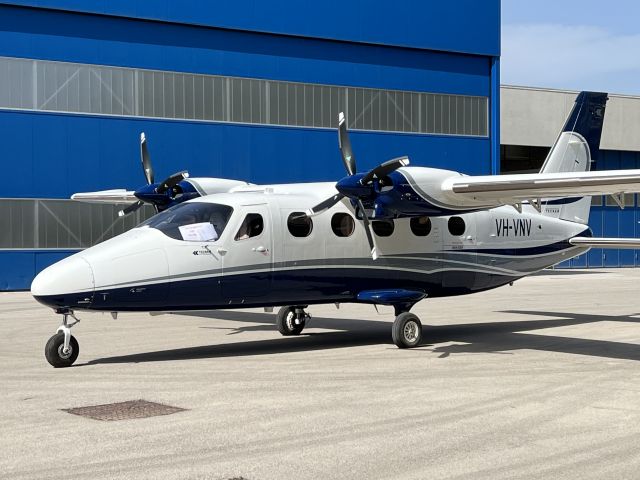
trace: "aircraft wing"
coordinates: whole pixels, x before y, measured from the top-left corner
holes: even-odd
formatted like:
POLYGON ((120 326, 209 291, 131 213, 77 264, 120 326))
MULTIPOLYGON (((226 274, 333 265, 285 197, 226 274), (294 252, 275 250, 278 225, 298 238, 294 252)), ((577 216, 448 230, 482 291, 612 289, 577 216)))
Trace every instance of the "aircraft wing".
POLYGON ((613 195, 640 192, 640 169, 629 170, 545 173, 491 176, 462 176, 445 179, 441 186, 443 194, 454 204, 459 204, 464 206, 476 203, 480 205, 510 205, 517 204, 525 200, 549 198, 579 197, 593 195, 613 195))
POLYGON ((575 237, 568 240, 571 245, 599 248, 633 249, 640 249, 640 238, 636 239, 632 238, 607 238, 585 237, 575 237))
POLYGON ((76 193, 71 196, 71 199, 81 201, 93 203, 126 204, 134 203, 138 200, 134 195, 134 191, 130 191, 123 189, 113 189, 111 190, 107 190, 92 192, 76 193))

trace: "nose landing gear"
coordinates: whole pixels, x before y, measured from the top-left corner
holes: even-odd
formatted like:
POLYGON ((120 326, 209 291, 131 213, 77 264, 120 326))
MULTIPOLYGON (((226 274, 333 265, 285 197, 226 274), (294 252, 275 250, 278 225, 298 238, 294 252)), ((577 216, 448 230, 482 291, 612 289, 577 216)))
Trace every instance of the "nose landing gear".
POLYGON ((276 324, 279 332, 284 336, 290 336, 299 335, 304 328, 308 319, 310 319, 310 315, 304 310, 308 306, 287 306, 280 308, 276 316, 276 324))
POLYGON ((77 341, 71 334, 70 329, 80 321, 71 310, 56 311, 64 316, 62 324, 57 331, 47 342, 45 348, 45 356, 48 362, 55 368, 62 368, 71 366, 77 359, 79 352, 79 346, 77 341), (74 319, 73 323, 69 323, 68 316, 74 319))

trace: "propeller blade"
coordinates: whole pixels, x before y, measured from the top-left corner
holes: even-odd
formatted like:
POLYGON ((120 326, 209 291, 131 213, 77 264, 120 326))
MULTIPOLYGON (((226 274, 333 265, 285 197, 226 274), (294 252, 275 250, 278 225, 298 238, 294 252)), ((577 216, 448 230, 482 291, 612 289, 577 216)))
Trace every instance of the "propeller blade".
POLYGON ((306 210, 307 217, 311 217, 317 215, 330 208, 341 200, 345 195, 338 193, 333 196, 329 198, 318 204, 310 209, 306 210))
POLYGON ((158 185, 157 190, 156 188, 157 193, 163 193, 176 185, 181 181, 189 177, 188 171, 182 171, 173 174, 158 185))
POLYGON ((362 217, 369 246, 371 250, 371 255, 373 260, 376 260, 378 256, 373 236, 371 229, 371 225, 365 211, 364 206, 361 200, 357 201, 361 214, 362 212, 362 217))
POLYGON ((141 159, 143 171, 148 185, 154 183, 154 175, 149 153, 147 147, 145 134, 143 131, 140 136, 141 159))
POLYGON ((338 118, 339 142, 339 147, 341 152, 344 165, 348 174, 352 175, 356 173, 356 162, 353 153, 347 127, 346 118, 343 112, 340 112, 338 118))
POLYGON ((372 181, 375 178, 383 178, 399 168, 405 166, 409 165, 409 159, 407 156, 403 156, 389 160, 376 167, 370 171, 361 179, 361 183, 365 185, 372 181))
POLYGON ((123 209, 118 212, 118 216, 121 217, 129 214, 134 212, 143 206, 144 202, 143 202, 139 200, 123 209))

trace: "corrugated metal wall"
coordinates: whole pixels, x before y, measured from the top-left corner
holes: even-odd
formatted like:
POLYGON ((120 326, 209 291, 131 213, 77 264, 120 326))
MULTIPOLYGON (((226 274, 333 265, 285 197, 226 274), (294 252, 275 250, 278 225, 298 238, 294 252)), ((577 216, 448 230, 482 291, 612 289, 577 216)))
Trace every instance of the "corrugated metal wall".
MULTIPOLYGON (((227 24, 242 8, 237 4, 190 2, 83 2, 50 0, 14 2, 0 3, 0 56, 284 81, 490 97, 497 84, 497 76, 492 76, 492 55, 499 55, 499 1, 395 2, 392 13, 386 1, 323 4, 316 16, 298 2, 279 0, 277 4, 253 2, 240 24, 227 24), (337 23, 327 22, 323 15, 339 15, 350 27, 342 31, 337 23), (268 17, 253 14, 263 8, 274 8, 279 15, 268 17), (410 13, 401 27, 387 18, 410 13), (273 21, 290 18, 290 27, 273 21)), ((193 176, 217 176, 263 183, 333 180, 343 176, 335 131, 318 128, 297 128, 212 122, 20 111, 13 109, 0 111, 0 159, 12 169, 11 181, 4 185, 1 197, 66 198, 73 192, 119 187, 136 188, 142 183, 138 154, 139 132, 146 131, 156 172, 161 175, 187 168, 193 176)), ((355 132, 352 138, 362 170, 398 155, 410 155, 413 164, 449 168, 472 174, 491 172, 491 143, 499 141, 495 130, 490 138, 379 132, 355 132)), ((26 289, 37 272, 69 251, 0 251, 0 289, 26 289)))

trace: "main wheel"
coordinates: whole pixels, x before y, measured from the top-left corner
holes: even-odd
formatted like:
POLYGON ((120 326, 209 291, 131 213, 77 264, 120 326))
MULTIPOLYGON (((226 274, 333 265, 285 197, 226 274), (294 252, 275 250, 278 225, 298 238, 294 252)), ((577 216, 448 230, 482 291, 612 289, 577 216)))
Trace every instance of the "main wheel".
POLYGON ((45 348, 45 356, 48 362, 55 368, 62 368, 71 366, 77 358, 79 353, 79 346, 77 341, 72 335, 70 338, 69 351, 65 353, 64 351, 64 333, 60 332, 52 336, 47 342, 45 348))
POLYGON ((420 321, 417 316, 408 312, 404 312, 397 316, 393 324, 392 331, 392 336, 394 344, 399 348, 412 348, 420 345, 422 338, 422 326, 420 321))
POLYGON ((295 307, 287 306, 281 308, 278 312, 276 318, 276 324, 279 332, 284 336, 299 335, 305 327, 305 321, 304 314, 301 319, 296 312, 295 307))

